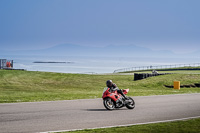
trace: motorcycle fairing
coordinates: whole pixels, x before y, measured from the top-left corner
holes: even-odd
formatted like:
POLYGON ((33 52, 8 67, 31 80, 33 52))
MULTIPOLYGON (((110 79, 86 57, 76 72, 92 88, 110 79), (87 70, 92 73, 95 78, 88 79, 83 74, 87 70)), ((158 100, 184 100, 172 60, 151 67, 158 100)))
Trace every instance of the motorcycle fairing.
MULTIPOLYGON (((103 100, 104 98, 109 97, 114 101, 116 102, 121 97, 121 94, 118 94, 117 91, 115 91, 111 93, 109 90, 110 90, 110 88, 107 88, 107 90, 106 91, 104 91, 103 96, 102 96, 103 100)), ((127 91, 126 91, 126 94, 127 94, 127 91)), ((127 89, 126 89, 127 90, 127 89)), ((128 90, 129 90, 129 89, 128 90)))

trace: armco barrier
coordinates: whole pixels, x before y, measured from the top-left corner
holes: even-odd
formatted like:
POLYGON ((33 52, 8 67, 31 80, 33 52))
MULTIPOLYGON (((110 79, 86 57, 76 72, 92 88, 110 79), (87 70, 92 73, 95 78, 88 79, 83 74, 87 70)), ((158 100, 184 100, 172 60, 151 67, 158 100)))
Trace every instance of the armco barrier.
POLYGON ((181 70, 200 70, 200 68, 197 67, 200 67, 200 63, 191 63, 189 64, 179 64, 167 65, 151 66, 146 66, 134 67, 128 68, 118 69, 114 71, 114 73, 127 72, 144 71, 148 70, 149 71, 155 70, 160 71, 164 70, 162 71, 166 71, 181 70))

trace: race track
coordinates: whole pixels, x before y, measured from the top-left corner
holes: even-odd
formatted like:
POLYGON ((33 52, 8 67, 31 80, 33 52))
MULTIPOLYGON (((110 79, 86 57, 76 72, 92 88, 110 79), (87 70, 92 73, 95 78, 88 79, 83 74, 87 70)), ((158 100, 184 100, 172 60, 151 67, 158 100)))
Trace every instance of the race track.
POLYGON ((121 109, 112 111, 107 111, 104 107, 101 99, 72 100, 62 101, 45 102, 23 103, 18 103, 0 104, 0 133, 9 132, 18 132, 22 133, 33 132, 40 132, 55 131, 68 130, 79 129, 94 128, 110 126, 114 126, 132 124, 159 121, 177 119, 200 116, 200 94, 184 94, 180 95, 175 95, 153 96, 147 96, 133 97, 136 103, 136 108, 132 110, 125 109, 125 107, 121 109))

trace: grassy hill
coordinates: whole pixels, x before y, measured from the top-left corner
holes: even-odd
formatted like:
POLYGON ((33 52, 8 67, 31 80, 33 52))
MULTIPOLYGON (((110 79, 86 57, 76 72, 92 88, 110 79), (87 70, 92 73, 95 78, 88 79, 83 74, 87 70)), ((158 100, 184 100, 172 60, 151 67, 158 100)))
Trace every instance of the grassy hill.
POLYGON ((200 88, 181 88, 181 90, 175 90, 171 88, 167 88, 162 85, 173 85, 173 81, 177 80, 182 82, 180 84, 189 84, 196 83, 200 82, 200 74, 178 74, 164 75, 155 77, 151 77, 146 79, 137 81, 133 81, 133 75, 98 75, 76 74, 55 73, 45 72, 38 72, 10 70, 0 70, 0 103, 21 102, 46 101, 63 100, 82 99, 101 98, 103 89, 105 87, 105 83, 108 79, 112 79, 121 89, 126 88, 130 88, 130 93, 127 95, 134 96, 157 95, 173 94, 188 93, 200 93, 200 88))

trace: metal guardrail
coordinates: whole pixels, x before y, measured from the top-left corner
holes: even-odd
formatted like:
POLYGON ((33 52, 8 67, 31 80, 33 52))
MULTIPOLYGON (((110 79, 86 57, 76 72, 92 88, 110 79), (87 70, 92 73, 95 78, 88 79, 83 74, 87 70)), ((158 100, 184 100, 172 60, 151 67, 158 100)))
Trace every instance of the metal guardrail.
POLYGON ((152 66, 150 65, 151 66, 146 66, 134 67, 128 68, 118 69, 113 72, 114 73, 124 72, 139 71, 150 70, 165 69, 170 69, 184 67, 199 67, 200 65, 200 63, 191 63, 189 64, 181 64, 167 65, 152 66))

